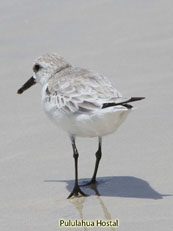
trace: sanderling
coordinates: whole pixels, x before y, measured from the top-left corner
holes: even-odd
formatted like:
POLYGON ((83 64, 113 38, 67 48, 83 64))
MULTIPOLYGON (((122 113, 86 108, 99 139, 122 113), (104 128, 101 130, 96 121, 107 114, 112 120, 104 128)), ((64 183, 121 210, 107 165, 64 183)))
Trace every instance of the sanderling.
POLYGON ((75 143, 75 139, 77 136, 84 137, 98 137, 98 149, 96 153, 96 160, 94 173, 89 184, 96 184, 96 177, 99 164, 102 154, 102 137, 112 133, 117 129, 126 118, 133 107, 128 103, 144 99, 144 97, 133 97, 125 98, 114 88, 109 80, 104 76, 95 72, 82 68, 74 67, 63 58, 55 54, 46 54, 36 59, 33 66, 33 75, 16 93, 21 94, 27 89, 38 82, 42 85, 42 105, 44 110, 53 122, 67 132, 71 140, 73 151, 73 155, 75 163, 75 181, 73 190, 68 197, 85 195, 80 188, 78 182, 78 151, 75 143))

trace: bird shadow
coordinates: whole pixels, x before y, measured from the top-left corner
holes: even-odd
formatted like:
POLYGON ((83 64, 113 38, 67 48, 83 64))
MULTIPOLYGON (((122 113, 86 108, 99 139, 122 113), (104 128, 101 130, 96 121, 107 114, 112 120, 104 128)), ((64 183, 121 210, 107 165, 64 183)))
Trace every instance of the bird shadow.
MULTIPOLYGON (((83 191, 89 196, 93 195, 111 197, 118 197, 135 198, 156 199, 163 199, 164 196, 171 196, 173 195, 165 194, 161 194, 152 188, 148 182, 142 179, 136 177, 130 176, 108 176, 104 177, 98 177, 97 180, 97 184, 93 185, 91 185, 83 186, 83 184, 90 180, 88 179, 80 179, 79 182, 80 186, 81 186, 83 191)), ((70 192, 73 190, 74 180, 45 180, 45 182, 63 182, 67 183, 66 189, 70 192)))

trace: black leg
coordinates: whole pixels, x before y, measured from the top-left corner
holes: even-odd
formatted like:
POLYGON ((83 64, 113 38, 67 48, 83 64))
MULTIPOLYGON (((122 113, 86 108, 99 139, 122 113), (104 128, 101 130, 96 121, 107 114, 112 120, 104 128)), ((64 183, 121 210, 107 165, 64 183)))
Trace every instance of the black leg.
POLYGON ((102 138, 100 136, 99 139, 98 149, 95 155, 96 155, 96 159, 94 172, 92 177, 90 181, 82 186, 84 186, 87 185, 85 186, 92 184, 96 184, 96 177, 99 165, 99 163, 101 159, 102 153, 101 146, 102 142, 102 138))
POLYGON ((86 196, 81 190, 78 184, 78 158, 79 156, 78 151, 75 144, 75 139, 73 136, 71 139, 72 141, 73 155, 75 163, 75 182, 74 187, 72 191, 68 197, 68 199, 72 197, 73 196, 75 196, 76 197, 81 195, 86 196))
POLYGON ((96 155, 96 160, 94 172, 90 182, 88 183, 92 184, 96 183, 96 177, 99 165, 100 159, 101 161, 102 152, 101 147, 102 139, 103 138, 99 137, 99 142, 98 149, 95 155, 96 155))

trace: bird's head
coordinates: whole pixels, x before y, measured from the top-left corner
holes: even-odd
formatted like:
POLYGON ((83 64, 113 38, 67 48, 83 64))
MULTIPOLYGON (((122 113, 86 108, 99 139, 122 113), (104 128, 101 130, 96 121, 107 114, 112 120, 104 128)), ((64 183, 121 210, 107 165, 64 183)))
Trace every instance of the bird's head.
POLYGON ((65 59, 58 55, 53 53, 54 54, 46 54, 39 57, 34 61, 33 68, 33 76, 16 92, 19 94, 21 94, 26 90, 36 83, 41 83, 39 84, 43 85, 48 82, 49 79, 56 73, 62 70, 67 67, 69 67, 71 66, 65 59))

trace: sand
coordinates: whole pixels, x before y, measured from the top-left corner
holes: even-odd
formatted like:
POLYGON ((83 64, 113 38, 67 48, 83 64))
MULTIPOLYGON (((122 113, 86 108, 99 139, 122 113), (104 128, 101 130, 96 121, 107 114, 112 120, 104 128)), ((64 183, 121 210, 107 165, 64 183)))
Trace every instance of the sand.
MULTIPOLYGON (((59 226, 60 219, 71 220, 81 219, 88 220, 112 220, 119 219, 119 231, 139 231, 162 230, 171 231, 173 226, 173 170, 172 166, 173 160, 172 121, 173 107, 172 99, 173 95, 173 64, 173 42, 172 17, 173 2, 169 0, 152 1, 132 0, 109 0, 33 1, 20 0, 8 1, 1 0, 0 17, 1 82, 0 86, 1 115, 0 126, 1 130, 0 153, 0 229, 4 231, 49 231, 70 230, 59 226), (52 124, 45 115, 40 104, 41 86, 34 86, 21 96, 16 94, 17 89, 32 75, 32 64, 35 57, 50 51, 57 52, 75 65, 92 69, 104 74, 110 78, 116 88, 125 96, 145 96, 147 100, 134 103, 136 108, 116 133, 103 139, 103 155, 98 174, 99 183, 97 188, 82 188, 89 197, 70 200, 66 199, 72 189, 74 177, 74 166, 71 145, 67 135, 52 124)), ((80 153, 79 164, 79 174, 80 182, 91 177, 93 172, 97 139, 82 139, 78 138, 77 145, 80 153)), ((115 230, 114 227, 100 228, 83 227, 78 230, 115 230)))

